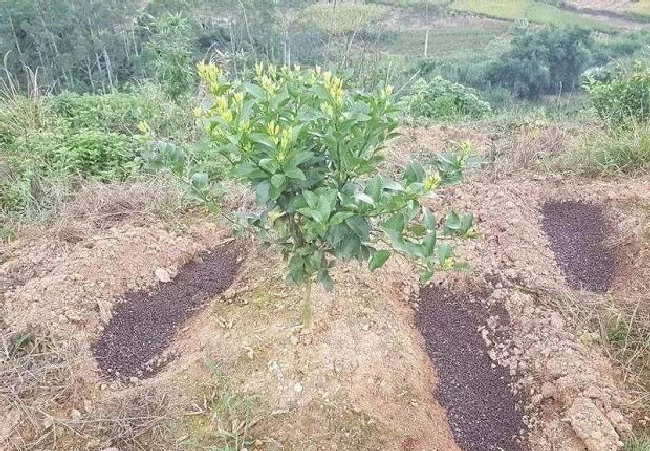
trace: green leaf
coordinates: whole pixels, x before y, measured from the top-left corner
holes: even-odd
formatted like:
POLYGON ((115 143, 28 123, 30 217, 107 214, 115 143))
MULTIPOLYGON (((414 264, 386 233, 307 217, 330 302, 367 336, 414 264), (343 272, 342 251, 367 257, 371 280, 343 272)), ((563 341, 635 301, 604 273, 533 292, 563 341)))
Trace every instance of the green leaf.
POLYGON ((319 199, 317 195, 311 191, 305 190, 302 193, 302 195, 306 201, 308 206, 313 209, 314 209, 318 206, 317 205, 319 199))
POLYGON ((276 149, 275 143, 267 136, 263 134, 259 133, 252 133, 248 135, 249 139, 255 143, 260 144, 272 150, 276 149))
POLYGON ((306 180, 306 177, 302 170, 296 167, 290 167, 284 170, 285 174, 288 178, 302 180, 306 180))
POLYGON ((424 284, 430 281, 434 273, 431 269, 427 268, 422 271, 420 275, 420 282, 424 284))
POLYGON ((373 271, 383 266, 386 262, 390 256, 390 252, 387 250, 379 250, 374 253, 369 263, 369 267, 371 271, 373 271))
POLYGON ((405 171, 404 178, 408 183, 423 182, 426 176, 425 170, 420 163, 416 162, 411 162, 407 167, 405 171))
POLYGON ((334 282, 327 269, 321 269, 318 273, 317 277, 317 281, 324 287, 326 291, 330 291, 332 290, 334 286, 334 282))
POLYGON ((198 190, 202 190, 206 188, 208 185, 209 181, 208 174, 204 173, 196 173, 192 175, 191 179, 191 183, 192 187, 198 190))
POLYGON ((321 195, 318 200, 317 207, 323 222, 328 220, 330 216, 331 212, 331 206, 326 196, 322 195, 321 195))
POLYGON ((436 246, 437 258, 438 263, 443 267, 447 265, 452 256, 452 248, 450 244, 444 243, 445 244, 440 244, 436 246))
POLYGON ((296 167, 308 161, 314 157, 314 154, 311 152, 301 152, 296 155, 290 160, 290 165, 296 167))
POLYGON ((337 225, 343 223, 346 219, 350 218, 356 214, 352 212, 343 211, 345 212, 338 212, 333 215, 329 222, 330 226, 335 225, 337 225))
POLYGON ((286 179, 285 175, 281 174, 274 174, 271 179, 271 183, 274 187, 279 188, 280 188, 285 181, 286 179))
POLYGON ((453 211, 449 211, 446 217, 445 228, 448 233, 457 231, 461 229, 462 224, 459 215, 453 211))
POLYGON ((269 200, 269 196, 270 184, 267 182, 262 182, 257 185, 256 190, 256 202, 261 205, 265 205, 269 200))
POLYGON ((436 230, 437 226, 437 221, 435 216, 428 208, 424 207, 422 207, 423 212, 424 216, 423 223, 427 230, 431 231, 432 230, 436 230))
POLYGON ((243 178, 249 177, 257 171, 259 171, 259 167, 251 163, 244 163, 237 165, 233 168, 232 172, 233 176, 243 178))

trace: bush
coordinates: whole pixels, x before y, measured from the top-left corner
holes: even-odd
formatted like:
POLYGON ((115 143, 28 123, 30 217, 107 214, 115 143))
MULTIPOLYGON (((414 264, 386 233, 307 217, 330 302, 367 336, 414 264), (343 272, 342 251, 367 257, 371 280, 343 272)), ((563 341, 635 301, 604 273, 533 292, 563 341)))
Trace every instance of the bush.
POLYGON ((621 127, 628 126, 632 123, 646 123, 650 117, 650 71, 642 62, 637 62, 630 71, 620 70, 606 77, 597 77, 595 73, 588 75, 584 86, 588 90, 590 99, 601 119, 608 125, 612 127, 621 127))
POLYGON ((476 119, 484 117, 492 111, 489 104, 478 96, 476 91, 461 84, 452 82, 436 76, 430 83, 421 78, 415 83, 412 94, 404 97, 403 102, 409 114, 414 117, 422 117, 445 121, 451 121, 468 118, 476 119))
POLYGON ((159 113, 160 105, 155 102, 156 99, 149 99, 142 96, 129 93, 115 93, 100 95, 64 93, 51 98, 52 112, 66 120, 71 127, 77 129, 90 128, 107 132, 134 134, 138 131, 137 124, 145 120, 149 120, 159 113))
MULTIPOLYGON (((444 234, 467 234, 472 226, 472 218, 449 214, 443 230, 437 231, 438 224, 433 214, 419 202, 421 198, 446 182, 457 182, 466 157, 442 161, 435 176, 427 177, 421 164, 413 163, 407 167, 400 182, 378 175, 378 165, 383 159, 381 150, 398 125, 398 110, 392 102, 391 89, 387 87, 368 94, 346 89, 341 78, 329 72, 257 66, 251 82, 229 80, 217 66, 202 64, 199 70, 213 101, 197 112, 201 116, 219 154, 228 161, 231 174, 252 188, 263 211, 251 219, 262 235, 278 245, 288 262, 287 282, 307 285, 303 325, 308 326, 310 321, 309 292, 313 278, 329 289, 334 285, 329 271, 336 261, 369 262, 371 270, 381 267, 392 253, 387 249, 415 258, 422 268, 422 278, 427 281, 438 266, 452 266, 450 245, 437 240, 444 234)), ((194 179, 207 184, 208 177, 197 173, 194 179)))
POLYGON ((52 159, 56 167, 60 168, 71 174, 77 174, 102 180, 123 180, 128 176, 136 173, 139 167, 138 150, 138 145, 133 138, 115 133, 86 129, 64 136, 61 142, 52 152, 52 159))
POLYGON ((553 27, 535 32, 530 32, 514 37, 512 44, 512 49, 500 58, 490 63, 486 71, 486 78, 491 86, 508 88, 514 95, 522 98, 535 99, 544 94, 553 94, 572 91, 578 83, 580 76, 592 61, 592 51, 595 45, 589 31, 575 28, 559 29, 553 27))

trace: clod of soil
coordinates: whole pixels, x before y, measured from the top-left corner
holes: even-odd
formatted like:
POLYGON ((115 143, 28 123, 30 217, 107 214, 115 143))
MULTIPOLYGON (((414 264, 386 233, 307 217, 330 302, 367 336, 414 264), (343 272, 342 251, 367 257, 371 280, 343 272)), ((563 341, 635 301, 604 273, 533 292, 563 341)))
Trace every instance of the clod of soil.
POLYGON ((239 266, 236 249, 221 247, 206 254, 200 259, 190 262, 181 269, 175 279, 169 283, 159 285, 155 291, 150 293, 142 291, 127 294, 123 302, 115 306, 111 320, 92 349, 99 366, 104 373, 115 377, 124 378, 135 377, 142 378, 151 376, 163 367, 167 359, 163 354, 185 320, 209 299, 225 291, 231 284, 239 266))
MULTIPOLYGON (((455 440, 466 451, 520 451, 519 437, 525 426, 521 414, 517 409, 517 401, 511 390, 509 373, 505 368, 494 364, 488 354, 486 343, 478 328, 485 327, 489 313, 486 307, 466 294, 458 294, 435 287, 425 287, 420 290, 421 301, 416 314, 417 324, 425 339, 427 352, 435 363, 439 379, 438 400, 447 410, 450 423, 455 440)), ((499 311, 502 318, 507 314, 499 311)))
POLYGON ((595 205, 573 201, 547 202, 543 208, 543 228, 549 238, 558 264, 565 273, 568 285, 573 288, 601 292, 607 291, 611 286, 615 272, 615 259, 611 252, 604 244, 607 231, 607 225, 599 207, 595 205))

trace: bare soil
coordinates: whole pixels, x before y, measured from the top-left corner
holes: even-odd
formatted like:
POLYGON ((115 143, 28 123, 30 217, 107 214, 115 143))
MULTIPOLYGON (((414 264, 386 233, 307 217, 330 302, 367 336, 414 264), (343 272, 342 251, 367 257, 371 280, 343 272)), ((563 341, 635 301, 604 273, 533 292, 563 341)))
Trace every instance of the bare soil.
MULTIPOLYGON (((337 288, 331 294, 317 288, 313 294, 315 327, 306 334, 299 328, 302 289, 284 285, 285 264, 271 252, 252 252, 227 291, 206 297, 204 306, 188 317, 167 350, 178 357, 152 378, 136 381, 106 380, 89 347, 100 337, 128 292, 165 290, 158 276, 164 270, 174 281, 183 265, 224 240, 225 227, 206 215, 171 223, 126 212, 105 222, 84 212, 83 217, 23 237, 3 248, 0 269, 0 330, 2 338, 29 331, 62 345, 52 359, 41 359, 39 365, 12 357, 0 359, 0 374, 7 375, 0 385, 0 449, 103 450, 112 446, 124 450, 213 448, 218 445, 215 430, 244 421, 236 409, 224 405, 222 386, 232 386, 232 399, 253 399, 254 421, 250 421, 250 451, 384 450, 397 451, 457 451, 481 440, 467 432, 464 439, 451 427, 459 423, 464 432, 483 425, 449 420, 454 406, 442 407, 443 392, 452 388, 442 380, 458 380, 446 364, 432 363, 409 301, 419 290, 415 269, 397 257, 375 274, 355 265, 341 265, 334 273, 337 288), (67 240, 62 230, 75 230, 74 239, 67 240), (65 377, 47 369, 66 368, 65 377), (147 393, 161 394, 164 403, 147 393), (25 390, 15 389, 30 380, 25 390)), ((486 293, 481 303, 488 315, 479 320, 478 305, 463 305, 447 315, 460 343, 471 343, 478 350, 476 364, 490 383, 488 393, 519 401, 524 425, 529 428, 527 451, 617 451, 629 433, 642 398, 630 389, 627 369, 613 359, 601 334, 583 315, 585 309, 596 312, 625 303, 640 310, 648 306, 650 179, 581 180, 571 175, 532 174, 514 170, 478 171, 466 184, 441 191, 427 203, 434 211, 474 211, 479 237, 455 245, 456 259, 472 263, 471 271, 437 273, 433 284, 452 293, 486 293), (540 226, 545 203, 570 201, 599 206, 610 228, 602 245, 618 249, 616 270, 608 293, 574 290, 557 262, 549 239, 540 226), (512 382, 510 395, 502 388, 512 382), (601 437, 595 446, 589 437, 601 437)), ((489 156, 491 141, 480 129, 414 129, 400 141, 387 166, 399 172, 400 161, 450 146, 467 132, 477 139, 476 148, 489 156)), ((563 131, 552 129, 543 140, 531 130, 522 141, 542 152, 547 143, 560 142, 563 131)), ((509 417, 513 410, 504 410, 505 416, 482 412, 495 421, 509 417)), ((471 403, 460 394, 457 401, 470 409, 471 403)), ((512 423, 502 422, 508 431, 516 429, 512 423)), ((443 301, 419 308, 445 306, 443 301)), ((503 160, 512 161, 511 155, 504 151, 503 160)))

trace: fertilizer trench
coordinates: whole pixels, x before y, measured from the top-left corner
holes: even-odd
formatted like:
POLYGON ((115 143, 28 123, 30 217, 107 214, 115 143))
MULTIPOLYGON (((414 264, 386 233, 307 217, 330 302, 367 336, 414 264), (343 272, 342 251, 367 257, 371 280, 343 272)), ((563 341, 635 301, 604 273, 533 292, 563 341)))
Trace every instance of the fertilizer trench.
POLYGON ((607 225, 600 208, 595 205, 573 201, 554 201, 544 204, 542 212, 543 216, 542 227, 548 237, 558 265, 565 274, 568 285, 573 288, 599 292, 605 292, 611 287, 615 272, 615 259, 611 251, 603 244, 607 234, 607 225))
MULTIPOLYGON (((424 337, 427 352, 434 363, 439 378, 438 401, 446 409, 454 438, 464 451, 521 451, 520 436, 525 427, 521 412, 516 409, 517 401, 510 388, 510 376, 506 369, 493 363, 487 353, 486 343, 479 331, 479 327, 484 326, 490 313, 484 305, 466 294, 449 292, 435 287, 423 287, 420 292, 420 303, 416 313, 417 325, 424 337)), ((506 311, 492 311, 502 320, 507 319, 506 311)))
POLYGON ((168 347, 185 320, 211 298, 225 291, 231 284, 239 266, 237 251, 233 248, 220 247, 185 265, 172 282, 159 285, 153 293, 141 291, 127 294, 124 301, 114 308, 112 318, 92 348, 95 357, 102 372, 115 377, 124 378, 135 377, 142 378, 151 376, 161 369, 166 361, 161 356, 168 347))

